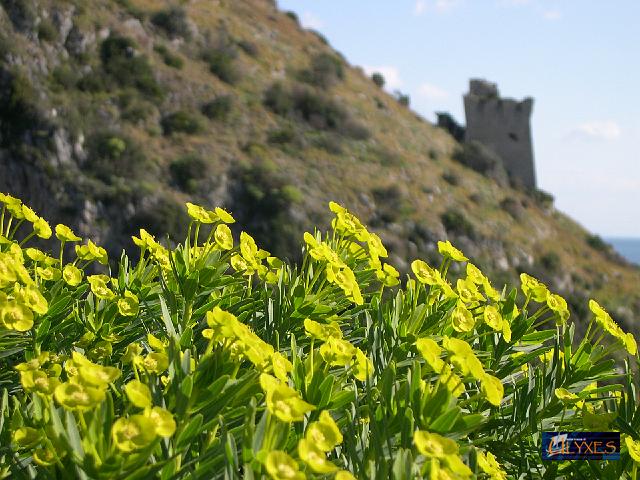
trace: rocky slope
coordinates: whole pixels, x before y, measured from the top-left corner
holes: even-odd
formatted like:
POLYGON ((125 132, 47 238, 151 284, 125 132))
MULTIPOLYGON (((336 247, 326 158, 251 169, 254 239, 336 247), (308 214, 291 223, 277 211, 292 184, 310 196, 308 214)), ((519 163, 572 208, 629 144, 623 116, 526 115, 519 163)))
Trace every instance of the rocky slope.
POLYGON ((381 234, 391 252, 391 261, 403 271, 414 257, 433 258, 437 239, 450 239, 482 267, 494 273, 495 283, 513 282, 518 272, 533 273, 567 296, 576 314, 583 314, 587 296, 597 296, 617 312, 617 318, 628 327, 640 306, 639 269, 628 265, 576 223, 556 210, 543 194, 512 189, 493 165, 481 174, 459 162, 477 153, 465 151, 448 133, 423 120, 335 52, 320 34, 302 29, 293 14, 284 14, 269 0, 194 0, 178 3, 143 0, 0 0, 0 190, 19 196, 51 220, 67 222, 108 248, 113 256, 131 245, 129 236, 141 226, 179 240, 185 221, 183 202, 190 200, 208 205, 225 205, 266 247, 285 257, 296 258, 295 239, 306 229, 325 221, 328 200, 341 201, 381 234))

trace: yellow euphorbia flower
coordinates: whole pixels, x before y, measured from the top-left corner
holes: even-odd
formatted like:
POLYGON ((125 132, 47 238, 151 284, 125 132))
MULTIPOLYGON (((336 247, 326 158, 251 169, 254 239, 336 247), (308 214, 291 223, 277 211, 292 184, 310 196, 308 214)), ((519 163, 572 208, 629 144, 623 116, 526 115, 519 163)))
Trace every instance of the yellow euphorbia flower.
POLYGON ((263 373, 260 377, 260 383, 262 388, 266 395, 266 401, 268 410, 277 417, 284 422, 302 421, 305 414, 315 409, 315 407, 301 399, 297 391, 279 381, 273 376, 263 373))
POLYGON ((440 373, 444 366, 444 361, 440 358, 442 350, 438 344, 433 340, 429 338, 421 338, 416 341, 416 347, 426 362, 436 373, 440 373))
POLYGON ((411 265, 411 268, 418 281, 424 284, 431 285, 438 285, 442 282, 442 278, 439 271, 432 268, 422 260, 414 260, 411 265))
POLYGON ((481 390, 489 402, 490 403, 495 406, 500 406, 504 395, 504 387, 502 383, 499 379, 494 376, 486 374, 481 380, 481 390))
POLYGON ((449 365, 445 364, 444 363, 439 379, 446 387, 453 396, 458 397, 465 392, 465 388, 461 378, 453 372, 449 365))
POLYGON ((325 362, 332 366, 345 366, 351 362, 356 352, 356 348, 351 343, 346 340, 338 339, 330 336, 325 343, 320 348, 320 354, 325 362))
POLYGON ((53 465, 56 463, 57 457, 55 451, 49 448, 37 448, 33 453, 33 458, 36 463, 41 466, 48 467, 53 465))
POLYGON ((0 325, 10 330, 14 330, 22 332, 30 330, 33 326, 33 313, 27 306, 14 300, 9 300, 0 304, 0 325))
POLYGON ((548 307, 553 311, 557 313, 562 322, 564 322, 569 318, 570 314, 568 308, 567 303, 563 297, 559 295, 555 294, 549 294, 546 300, 548 307))
POLYGON ((564 388, 556 388, 554 394, 563 404, 568 405, 575 403, 580 400, 580 397, 564 388))
POLYGON ((28 221, 28 222, 33 223, 37 221, 39 217, 38 216, 31 208, 26 205, 22 204, 21 206, 22 214, 23 218, 28 221))
POLYGON ((429 458, 443 458, 449 455, 456 455, 459 451, 457 443, 453 440, 435 433, 418 430, 414 431, 414 444, 420 453, 429 458))
POLYGON ((231 230, 227 225, 223 223, 217 226, 214 234, 214 238, 217 245, 223 250, 231 250, 233 247, 233 238, 231 230))
POLYGON ((112 439, 116 447, 121 451, 126 453, 141 449, 146 447, 156 439, 155 427, 152 419, 141 414, 137 414, 126 418, 120 418, 116 420, 112 427, 112 439))
POLYGON ((489 475, 491 480, 506 480, 507 476, 501 466, 496 459, 496 457, 490 452, 485 453, 481 451, 477 451, 477 461, 478 465, 483 472, 489 475))
POLYGON ((627 448, 628 452, 631 457, 633 461, 640 464, 640 441, 635 440, 631 437, 627 435, 625 438, 625 444, 627 448))
POLYGON ((94 408, 104 400, 105 396, 105 389, 93 387, 78 383, 66 382, 57 386, 54 392, 54 396, 57 402, 65 408, 71 410, 88 410, 94 408))
POLYGON ((326 458, 326 453, 316 445, 307 439, 304 438, 299 440, 297 449, 299 457, 306 465, 310 467, 313 472, 321 474, 325 474, 333 472, 337 470, 337 467, 326 458))
POLYGON ((304 322, 305 331, 310 337, 324 341, 325 341, 329 338, 333 338, 342 339, 342 332, 338 323, 334 321, 332 321, 326 324, 322 324, 307 318, 304 322))
POLYGON ((376 270, 376 275, 379 281, 388 287, 392 287, 400 283, 399 278, 399 273, 394 267, 389 264, 384 264, 381 269, 376 270))
POLYGON ((483 317, 485 323, 495 331, 502 331, 504 321, 500 313, 496 307, 492 305, 487 305, 484 310, 483 317))
POLYGON ((356 379, 360 381, 364 381, 373 374, 373 365, 370 359, 365 354, 360 348, 356 348, 355 362, 353 364, 353 374, 356 379))
POLYGON ((69 264, 64 267, 62 274, 62 278, 69 286, 75 287, 79 285, 82 281, 83 275, 83 271, 71 264, 69 264))
POLYGON ((48 239, 52 236, 52 231, 47 221, 39 217, 33 224, 33 230, 38 237, 44 239, 48 239))
POLYGON ((134 379, 127 383, 124 388, 126 394, 132 404, 139 408, 145 409, 146 408, 150 408, 152 404, 151 393, 147 385, 138 380, 134 379))
POLYGON ((459 297, 464 303, 469 304, 474 303, 485 300, 484 296, 481 294, 473 281, 466 279, 458 279, 456 285, 456 289, 459 297))
POLYGON ((164 353, 156 352, 152 352, 147 355, 141 362, 141 366, 149 373, 161 374, 168 368, 169 362, 168 356, 164 353))
POLYGON ((39 267, 36 268, 36 272, 39 277, 43 280, 50 281, 57 281, 61 277, 61 273, 59 269, 50 266, 45 268, 39 267))
POLYGON ((48 302, 37 287, 34 285, 28 285, 24 287, 19 287, 17 284, 14 288, 14 294, 17 300, 24 304, 34 312, 40 315, 46 314, 49 308, 48 302))
POLYGON ((475 320, 472 314, 466 307, 462 302, 458 302, 451 315, 453 329, 459 332, 470 332, 474 328, 475 324, 475 320))
POLYGON ((136 316, 139 312, 139 304, 138 297, 134 294, 128 290, 125 290, 124 296, 118 300, 117 304, 119 313, 124 316, 136 316))
POLYGON ((111 280, 107 275, 91 275, 87 277, 87 279, 91 287, 91 290, 96 297, 100 299, 107 300, 111 300, 115 298, 114 292, 107 286, 107 282, 111 280))
POLYGON ((108 262, 108 258, 106 250, 104 248, 97 245, 90 240, 89 239, 87 245, 76 245, 75 248, 76 254, 80 259, 90 261, 97 261, 105 266, 108 262))
POLYGON ((541 303, 545 303, 549 294, 549 292, 546 286, 538 280, 531 276, 525 273, 520 273, 521 284, 521 288, 523 292, 526 296, 531 298, 537 302, 541 303))
POLYGON ((281 381, 286 382, 287 380, 287 374, 292 371, 293 366, 289 360, 283 355, 279 352, 274 352, 271 356, 271 362, 273 371, 275 376, 281 381))
POLYGON ((235 220, 231 214, 224 209, 219 207, 214 208, 214 212, 217 216, 219 220, 227 224, 230 224, 235 223, 235 220))
POLYGON ((454 261, 459 262, 463 262, 469 260, 460 250, 455 248, 448 240, 444 242, 440 241, 438 243, 438 249, 441 255, 454 261))
POLYGON ((62 224, 57 224, 55 228, 56 236, 61 242, 77 242, 83 240, 78 236, 67 226, 62 224))
POLYGON ((48 376, 47 373, 41 370, 27 370, 23 371, 20 371, 20 378, 24 391, 35 392, 47 397, 51 396, 60 382, 57 378, 48 376))
POLYGON ((156 435, 166 438, 171 437, 175 432, 176 428, 176 424, 172 414, 167 410, 157 406, 146 410, 145 409, 144 415, 152 421, 154 425, 156 435))
POLYGON ((337 472, 334 478, 336 480, 356 480, 356 478, 350 472, 342 470, 342 471, 337 472))
POLYGON ((215 223, 218 219, 217 215, 212 211, 207 210, 200 206, 192 203, 186 202, 187 212, 190 217, 197 222, 205 224, 215 223))
POLYGON ((273 480, 304 480, 306 477, 303 472, 299 471, 298 465, 294 459, 289 456, 285 451, 275 450, 268 453, 266 458, 265 465, 267 472, 273 480))
POLYGON ((35 429, 31 427, 20 427, 13 432, 12 437, 13 441, 21 448, 31 448, 35 446, 41 441, 42 435, 40 431, 35 429))
POLYGON ((321 413, 318 421, 310 423, 305 433, 305 438, 315 445, 321 450, 327 453, 343 442, 343 437, 337 425, 327 410, 321 411, 321 413))

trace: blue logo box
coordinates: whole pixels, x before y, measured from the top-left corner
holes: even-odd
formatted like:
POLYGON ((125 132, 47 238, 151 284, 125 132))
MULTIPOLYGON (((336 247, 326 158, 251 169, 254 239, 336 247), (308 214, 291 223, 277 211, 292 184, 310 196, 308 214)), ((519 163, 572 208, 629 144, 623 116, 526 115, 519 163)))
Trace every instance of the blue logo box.
POLYGON ((542 460, 551 461, 574 460, 620 460, 620 432, 542 432, 542 460))

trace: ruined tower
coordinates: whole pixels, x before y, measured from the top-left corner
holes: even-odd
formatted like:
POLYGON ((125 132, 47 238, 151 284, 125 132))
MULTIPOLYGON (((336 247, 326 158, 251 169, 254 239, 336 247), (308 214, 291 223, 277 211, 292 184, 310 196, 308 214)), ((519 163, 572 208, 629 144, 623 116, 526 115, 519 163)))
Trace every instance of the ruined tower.
POLYGON ((530 120, 533 104, 533 99, 528 97, 521 101, 505 98, 500 98, 496 84, 478 79, 471 79, 469 93, 464 96, 464 103, 466 119, 466 127, 465 142, 477 141, 490 149, 500 157, 512 181, 530 189, 536 188, 536 182, 533 151, 530 127, 530 120))

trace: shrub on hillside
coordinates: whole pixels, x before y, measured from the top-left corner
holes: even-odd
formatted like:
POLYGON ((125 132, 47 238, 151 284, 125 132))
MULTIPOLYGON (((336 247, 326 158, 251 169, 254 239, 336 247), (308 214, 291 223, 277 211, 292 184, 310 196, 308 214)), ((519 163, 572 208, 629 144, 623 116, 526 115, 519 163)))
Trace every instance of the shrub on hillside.
POLYGON ((229 115, 233 107, 233 99, 232 95, 220 95, 210 101, 204 104, 201 108, 202 113, 208 118, 214 120, 225 120, 229 115))
POLYGON ((185 110, 180 110, 162 117, 161 124, 164 135, 171 135, 175 133, 179 133, 194 134, 200 132, 202 129, 202 125, 198 117, 185 110))
POLYGON ((410 96, 407 94, 405 94, 398 90, 394 91, 394 95, 399 104, 407 108, 410 104, 410 96))
POLYGON ((473 226, 462 212, 457 209, 452 207, 450 208, 440 215, 443 226, 447 232, 447 234, 460 235, 464 235, 471 239, 475 239, 475 230, 473 226))
POLYGON ((125 87, 132 86, 138 89, 142 93, 148 96, 157 98, 162 97, 164 93, 154 76, 152 68, 146 56, 137 54, 135 42, 129 38, 116 35, 112 35, 101 44, 100 54, 103 66, 105 70, 114 81, 120 86, 125 87))
POLYGON ((258 57, 259 49, 257 44, 253 42, 248 40, 242 39, 237 42, 238 47, 245 53, 251 57, 258 57))
POLYGON ((106 183, 112 183, 115 177, 123 177, 131 179, 141 178, 148 174, 149 163, 143 148, 129 136, 117 131, 106 131, 95 134, 88 139, 88 156, 85 168, 99 179, 106 183))
POLYGON ((216 46, 212 46, 205 49, 202 54, 202 58, 209 66, 210 71, 225 83, 234 84, 240 80, 241 74, 236 62, 237 52, 234 46, 229 42, 221 42, 216 46))
POLYGON ((374 84, 380 88, 383 88, 385 84, 385 80, 384 76, 380 73, 378 72, 374 72, 371 76, 371 78, 374 84))
POLYGON ((172 52, 164 45, 155 45, 154 49, 161 57, 166 65, 176 69, 180 69, 183 67, 184 63, 183 59, 179 55, 172 52))
POLYGON ((291 11, 287 11, 286 13, 285 11, 285 15, 295 22, 298 23, 299 23, 299 18, 297 14, 295 12, 291 11))
POLYGON ((321 130, 334 130, 348 137, 359 140, 368 138, 370 134, 366 127, 350 117, 346 110, 331 98, 313 89, 298 87, 287 89, 282 83, 275 83, 265 93, 264 102, 267 107, 277 114, 304 120, 312 127, 321 130))
POLYGON ((586 237, 586 241, 589 246, 594 249, 603 252, 607 252, 611 249, 610 245, 603 240, 599 235, 595 234, 591 234, 586 237))
POLYGON ((442 174, 442 179, 448 183, 450 185, 454 186, 458 186, 460 183, 460 177, 455 173, 451 171, 447 171, 442 174))
POLYGON ((171 37, 181 37, 187 40, 191 39, 191 29, 189 23, 189 19, 185 9, 181 7, 175 6, 155 13, 151 18, 152 23, 162 29, 171 37))
POLYGON ((342 60, 334 55, 327 53, 320 53, 313 57, 310 67, 300 73, 300 80, 315 86, 323 88, 329 88, 339 81, 344 79, 344 66, 342 60))
POLYGON ((173 161, 170 165, 169 170, 174 183, 182 190, 187 193, 196 193, 198 184, 202 179, 207 177, 206 173, 209 165, 199 155, 193 154, 187 154, 173 161))
POLYGON ((23 142, 23 134, 30 129, 37 128, 41 123, 40 108, 38 104, 38 95, 29 78, 23 70, 17 68, 10 70, 0 65, 0 146, 17 146, 23 142))
POLYGON ((38 26, 38 39, 42 41, 48 42, 52 42, 58 38, 58 32, 55 26, 51 20, 47 18, 41 20, 38 26))
POLYGON ((543 190, 539 189, 535 189, 532 193, 532 196, 536 203, 540 206, 547 209, 553 207, 554 199, 553 195, 543 190))

